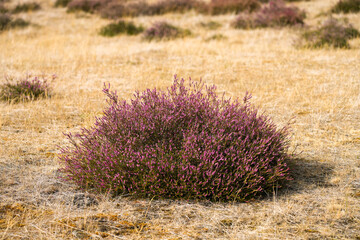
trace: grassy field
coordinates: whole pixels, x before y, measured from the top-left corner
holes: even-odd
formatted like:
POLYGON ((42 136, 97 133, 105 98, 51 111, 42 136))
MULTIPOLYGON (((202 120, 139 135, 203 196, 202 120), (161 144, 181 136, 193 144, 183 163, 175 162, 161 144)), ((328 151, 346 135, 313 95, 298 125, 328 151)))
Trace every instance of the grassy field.
MULTIPOLYGON (((98 36, 99 29, 110 21, 85 13, 67 13, 65 8, 53 8, 54 1, 41 0, 42 10, 18 14, 33 24, 27 28, 0 32, 0 84, 4 83, 6 76, 22 78, 29 74, 50 78, 57 76, 51 83, 53 96, 49 99, 17 104, 0 103, 0 239, 230 239, 360 239, 360 38, 349 41, 352 49, 298 49, 293 45, 301 32, 300 28, 237 30, 229 26, 235 15, 205 16, 192 12, 150 17, 141 16, 130 20, 147 27, 157 20, 167 19, 170 23, 192 30, 193 36, 169 41, 143 41, 140 36, 122 36, 110 38, 98 36), (125 99, 129 99, 134 91, 155 87, 164 88, 171 85, 174 73, 183 78, 202 79, 209 84, 217 84, 219 93, 225 92, 227 96, 242 98, 247 90, 253 94, 252 103, 268 114, 281 126, 291 121, 292 132, 291 149, 298 157, 291 163, 294 179, 285 189, 277 190, 267 198, 249 203, 224 203, 139 199, 124 196, 118 198, 81 192, 73 185, 59 180, 59 163, 57 157, 59 147, 68 144, 63 133, 76 132, 93 124, 95 116, 100 116, 106 104, 102 86, 107 83, 125 99), (208 31, 200 25, 210 21, 222 23, 220 29, 208 31), (217 33, 226 37, 218 40, 206 40, 217 33)), ((313 26, 325 19, 325 14, 337 0, 313 0, 295 3, 307 12, 306 24, 313 26)), ((360 30, 360 14, 347 14, 347 19, 360 30)))

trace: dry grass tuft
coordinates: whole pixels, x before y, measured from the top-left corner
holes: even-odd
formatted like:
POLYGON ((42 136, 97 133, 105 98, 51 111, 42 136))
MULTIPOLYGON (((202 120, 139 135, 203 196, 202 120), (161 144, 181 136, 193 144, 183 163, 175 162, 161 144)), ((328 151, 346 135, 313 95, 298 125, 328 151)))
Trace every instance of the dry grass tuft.
MULTIPOLYGON (((5 75, 18 78, 30 73, 34 75, 58 75, 52 84, 53 98, 17 104, 0 103, 0 239, 138 239, 360 239, 360 80, 360 42, 358 38, 350 40, 351 49, 295 49, 293 43, 299 33, 297 29, 271 29, 237 30, 229 26, 235 15, 204 16, 190 12, 183 14, 167 14, 166 18, 173 24, 191 30, 195 36, 168 41, 142 41, 141 36, 123 36, 116 38, 98 37, 98 30, 109 21, 86 13, 67 14, 65 9, 53 8, 54 1, 42 0, 40 11, 18 14, 33 25, 23 29, 11 29, 0 34, 0 84, 5 83, 5 75), (110 82, 123 98, 129 99, 134 90, 169 86, 175 73, 182 77, 202 78, 205 82, 218 85, 219 92, 234 97, 243 96, 247 89, 253 94, 252 103, 274 118, 274 122, 285 124, 292 118, 292 148, 298 157, 292 164, 294 182, 283 190, 270 192, 267 198, 249 203, 221 203, 140 199, 125 197, 115 198, 83 192, 59 179, 58 147, 67 144, 62 132, 75 132, 92 125, 96 116, 100 116, 105 105, 105 98, 101 91, 104 82, 110 82), (211 32, 198 24, 212 21, 219 22, 221 27, 211 32), (213 34, 223 34, 228 39, 220 41, 203 41, 213 34)), ((313 26, 327 18, 318 14, 333 7, 337 0, 296 1, 296 6, 307 11, 306 24, 313 26)), ((129 18, 137 25, 149 26, 154 22, 164 20, 164 16, 129 18)), ((360 29, 360 14, 348 14, 348 18, 356 29, 360 29)))

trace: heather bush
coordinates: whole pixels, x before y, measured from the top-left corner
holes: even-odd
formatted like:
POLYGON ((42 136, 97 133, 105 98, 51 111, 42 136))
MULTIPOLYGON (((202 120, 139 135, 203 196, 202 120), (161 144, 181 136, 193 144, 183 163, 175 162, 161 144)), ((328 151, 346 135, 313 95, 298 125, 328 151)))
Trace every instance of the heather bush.
POLYGON ((182 13, 192 9, 196 9, 204 3, 194 0, 161 0, 150 4, 146 2, 142 1, 136 1, 124 2, 112 1, 105 6, 100 10, 102 16, 109 18, 116 18, 129 16, 150 15, 159 15, 171 12, 177 12, 182 13))
POLYGON ((143 27, 141 26, 137 26, 132 22, 126 22, 122 20, 119 21, 115 23, 111 23, 103 27, 100 31, 100 35, 110 37, 115 36, 120 34, 135 35, 139 34, 144 31, 143 27))
POLYGON ((230 13, 239 13, 245 11, 251 12, 259 8, 260 6, 259 2, 256 0, 210 0, 212 1, 208 4, 203 6, 203 9, 199 8, 199 12, 207 13, 212 15, 216 15, 230 13))
POLYGON ((10 15, 6 14, 4 14, 0 13, 0 31, 2 31, 8 28, 10 23, 12 19, 11 19, 10 15))
POLYGON ((195 0, 159 0, 161 1, 155 3, 148 6, 147 14, 145 15, 159 15, 164 14, 170 12, 177 12, 182 13, 193 9, 197 9, 204 2, 200 2, 195 0))
POLYGON ((80 10, 85 12, 94 13, 100 9, 107 4, 108 0, 72 0, 71 2, 67 4, 68 12, 78 11, 80 10))
POLYGON ((286 6, 284 2, 280 0, 270 1, 269 4, 263 7, 258 11, 252 14, 242 14, 238 15, 234 22, 231 24, 236 28, 256 28, 267 27, 284 26, 302 24, 305 17, 305 12, 300 10, 296 7, 286 6))
POLYGON ((116 18, 127 17, 135 17, 141 15, 147 15, 148 7, 149 9, 149 4, 145 2, 141 1, 132 1, 128 2, 120 1, 111 1, 99 10, 102 17, 116 19, 116 18))
POLYGON ((35 77, 31 78, 31 76, 27 76, 26 78, 21 80, 17 82, 13 82, 12 79, 6 79, 6 83, 0 86, 0 100, 5 101, 17 103, 18 102, 26 101, 30 101, 49 96, 49 86, 46 79, 40 79, 39 77, 35 77))
POLYGON ((108 106, 101 117, 97 118, 93 127, 84 129, 79 133, 67 135, 70 145, 61 149, 59 159, 64 166, 60 169, 63 178, 76 184, 84 189, 92 189, 97 192, 111 193, 115 195, 130 194, 140 197, 162 197, 167 198, 225 200, 247 201, 272 191, 274 186, 282 186, 285 181, 290 180, 287 162, 291 157, 287 152, 289 138, 287 128, 279 128, 266 116, 258 112, 248 101, 252 97, 247 94, 242 101, 226 99, 217 95, 215 86, 206 86, 200 82, 186 82, 175 77, 174 84, 165 91, 156 89, 135 93, 131 101, 120 100, 116 92, 112 92, 105 86, 103 92, 109 97, 108 106))
POLYGON ((41 7, 39 3, 33 2, 28 2, 30 3, 25 3, 16 5, 16 6, 12 11, 13 14, 16 14, 22 12, 36 11, 41 9, 41 7))
POLYGON ((67 5, 72 1, 70 0, 56 0, 55 4, 53 5, 56 7, 67 7, 67 5))
POLYGON ((191 33, 189 30, 176 27, 166 22, 162 21, 161 22, 157 22, 153 24, 150 28, 146 29, 143 36, 145 40, 159 40, 163 39, 166 40, 183 37, 190 35, 191 33))
POLYGON ((0 13, 0 31, 6 30, 11 28, 24 27, 28 26, 30 23, 20 18, 13 19, 9 14, 6 14, 0 13))
POLYGON ((331 17, 325 21, 321 26, 314 30, 310 30, 303 33, 299 41, 298 45, 305 47, 317 48, 327 46, 331 46, 337 48, 349 48, 350 46, 348 40, 353 38, 360 37, 360 32, 351 25, 347 23, 343 23, 338 20, 331 17))
POLYGON ((352 13, 359 12, 360 10, 360 0, 341 0, 336 3, 336 5, 330 10, 334 13, 341 13, 339 12, 348 13, 352 13))
POLYGON ((8 10, 4 5, 0 3, 0 14, 3 14, 8 12, 8 10))

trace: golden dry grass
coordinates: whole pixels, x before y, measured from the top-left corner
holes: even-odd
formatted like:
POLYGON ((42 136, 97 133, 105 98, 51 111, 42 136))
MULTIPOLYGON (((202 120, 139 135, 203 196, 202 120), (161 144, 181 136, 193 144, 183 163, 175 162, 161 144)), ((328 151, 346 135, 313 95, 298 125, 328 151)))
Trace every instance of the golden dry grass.
MULTIPOLYGON (((301 29, 234 30, 229 25, 234 16, 199 16, 193 12, 152 17, 139 17, 131 20, 146 26, 159 19, 166 19, 175 25, 191 29, 195 35, 184 39, 162 42, 145 42, 140 36, 105 38, 98 35, 99 28, 109 21, 85 13, 67 14, 65 9, 53 8, 53 1, 42 0, 42 11, 19 14, 34 24, 29 28, 7 31, 0 34, 0 84, 5 81, 4 76, 23 77, 27 74, 50 76, 55 73, 58 77, 51 84, 54 94, 52 98, 26 103, 14 104, 0 103, 0 239, 251 239, 360 239, 360 39, 351 40, 351 50, 318 49, 296 49, 293 45, 301 29), (243 97, 247 90, 253 94, 252 102, 272 117, 281 126, 294 118, 291 150, 299 156, 291 165, 294 172, 294 180, 286 189, 275 191, 268 198, 250 203, 220 203, 121 198, 83 194, 74 186, 59 180, 57 170, 60 166, 56 157, 60 147, 67 143, 63 133, 77 131, 82 127, 90 126, 106 105, 104 96, 101 92, 104 82, 109 83, 127 100, 135 90, 157 87, 164 88, 170 85, 174 74, 186 78, 201 79, 210 84, 216 84, 219 91, 233 97, 243 97), (221 23, 222 27, 213 31, 204 30, 198 23, 212 21, 221 23), (222 40, 204 41, 216 33, 228 37, 222 40)), ((337 0, 313 0, 296 4, 308 11, 307 24, 314 25, 325 18, 324 14, 337 0)), ((346 15, 356 28, 360 30, 360 14, 346 15)))

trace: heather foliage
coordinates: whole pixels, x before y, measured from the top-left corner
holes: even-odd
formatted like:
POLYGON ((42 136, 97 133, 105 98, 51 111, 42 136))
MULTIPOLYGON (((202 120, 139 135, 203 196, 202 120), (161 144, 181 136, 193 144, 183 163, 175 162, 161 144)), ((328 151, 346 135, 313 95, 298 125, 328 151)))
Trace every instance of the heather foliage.
POLYGON ((121 20, 116 23, 111 23, 103 27, 100 31, 100 35, 105 36, 112 37, 120 34, 135 35, 139 34, 144 31, 143 27, 141 26, 137 26, 132 22, 126 22, 122 20, 121 20))
POLYGON ((14 83, 11 80, 7 79, 7 83, 0 86, 0 100, 5 101, 17 103, 18 102, 26 101, 30 101, 49 96, 49 86, 46 79, 41 80, 37 77, 32 78, 28 75, 26 78, 14 83))
POLYGON ((67 7, 67 5, 72 1, 70 0, 56 0, 55 4, 53 5, 56 7, 67 7))
POLYGON ((331 17, 325 21, 318 29, 304 32, 301 37, 299 45, 304 47, 317 48, 327 46, 331 46, 337 48, 349 48, 350 46, 348 40, 353 38, 360 37, 360 32, 356 29, 350 24, 346 23, 342 23, 338 20, 331 17), (304 39, 306 43, 302 43, 304 39))
POLYGON ((305 13, 296 7, 286 6, 284 2, 280 0, 275 1, 270 1, 268 5, 263 7, 258 11, 252 14, 242 14, 238 15, 234 22, 231 24, 236 28, 258 28, 265 27, 286 26, 293 25, 302 24, 305 17, 305 13))
POLYGON ((16 6, 12 11, 12 13, 16 14, 21 12, 36 11, 41 9, 41 8, 40 4, 39 4, 35 2, 28 2, 30 3, 25 3, 16 5, 16 6))
POLYGON ((216 15, 230 13, 237 13, 245 11, 247 11, 251 12, 259 8, 260 6, 259 2, 256 0, 211 0, 211 2, 207 5, 205 7, 202 11, 202 12, 207 13, 212 15, 216 15))
POLYGON ((0 13, 0 31, 6 30, 12 28, 20 28, 28 26, 30 23, 20 18, 13 19, 9 14, 6 14, 0 13))
POLYGON ((77 11, 81 10, 85 12, 93 13, 97 11, 103 7, 108 1, 104 0, 74 0, 67 4, 68 10, 70 12, 77 11))
POLYGON ((98 192, 110 192, 114 194, 133 194, 140 197, 157 197, 191 199, 230 200, 245 201, 253 199, 271 190, 276 185, 290 179, 286 162, 291 157, 287 154, 288 144, 288 133, 286 128, 278 129, 267 116, 261 114, 249 104, 250 95, 246 95, 243 101, 236 101, 217 96, 215 86, 206 86, 202 83, 190 81, 189 84, 175 77, 174 84, 165 91, 154 89, 136 93, 131 101, 120 100, 117 94, 105 87, 103 91, 109 97, 108 106, 102 117, 97 118, 94 126, 77 134, 67 134, 71 145, 61 149, 60 160, 63 164, 62 172, 65 179, 75 183, 85 189, 92 189, 98 192))
POLYGON ((359 12, 360 10, 360 0, 341 0, 336 3, 336 5, 330 10, 334 13, 341 13, 339 12, 348 13, 352 13, 359 12))
POLYGON ((0 31, 4 30, 8 28, 10 23, 12 19, 11 19, 10 15, 6 14, 4 14, 0 13, 0 31))
POLYGON ((149 28, 144 32, 144 39, 149 40, 163 40, 161 39, 168 40, 183 37, 190 35, 191 33, 189 30, 176 27, 166 22, 162 21, 161 22, 157 22, 155 23, 149 28))

